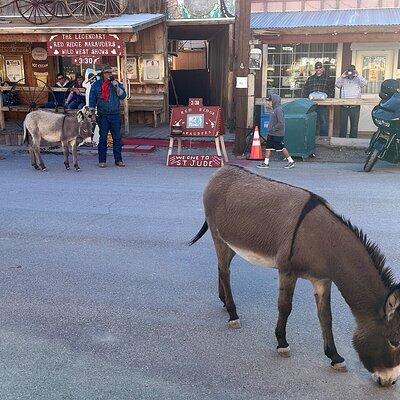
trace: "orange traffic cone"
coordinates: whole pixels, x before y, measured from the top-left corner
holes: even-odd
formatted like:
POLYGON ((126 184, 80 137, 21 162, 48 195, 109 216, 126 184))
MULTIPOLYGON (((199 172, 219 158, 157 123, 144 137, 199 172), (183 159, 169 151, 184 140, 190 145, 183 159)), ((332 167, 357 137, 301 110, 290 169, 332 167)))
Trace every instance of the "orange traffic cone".
POLYGON ((252 143, 250 155, 248 159, 251 160, 263 160, 264 158, 262 153, 262 149, 260 139, 258 127, 256 126, 254 130, 253 141, 252 143))

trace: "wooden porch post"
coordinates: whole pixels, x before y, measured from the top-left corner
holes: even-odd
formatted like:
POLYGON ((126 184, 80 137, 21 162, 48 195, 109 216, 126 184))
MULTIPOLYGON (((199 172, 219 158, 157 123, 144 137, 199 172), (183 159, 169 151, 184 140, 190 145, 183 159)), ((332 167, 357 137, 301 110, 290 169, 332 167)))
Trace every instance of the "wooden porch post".
POLYGON ((125 89, 127 93, 127 95, 123 102, 124 108, 124 132, 125 136, 129 136, 129 112, 128 99, 130 91, 129 86, 128 88, 127 72, 126 74, 127 68, 127 55, 126 42, 125 45, 125 49, 121 64, 122 68, 122 82, 125 89))
POLYGON ((234 151, 235 155, 242 155, 244 151, 246 142, 247 120, 248 92, 248 88, 236 88, 236 77, 248 77, 249 50, 250 30, 250 20, 251 0, 236 0, 235 42, 234 75, 234 89, 235 117, 235 146, 234 151))

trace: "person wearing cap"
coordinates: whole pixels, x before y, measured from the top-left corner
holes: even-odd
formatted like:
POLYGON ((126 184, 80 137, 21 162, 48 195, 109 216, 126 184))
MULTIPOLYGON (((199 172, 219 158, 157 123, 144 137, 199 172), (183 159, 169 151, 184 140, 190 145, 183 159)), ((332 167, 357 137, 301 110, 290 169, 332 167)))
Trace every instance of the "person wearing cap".
POLYGON ((107 140, 108 132, 111 132, 113 143, 113 152, 115 165, 119 167, 125 167, 122 157, 122 153, 121 118, 120 114, 121 110, 121 105, 120 101, 126 97, 126 92, 123 86, 113 75, 113 71, 110 66, 106 66, 101 70, 100 79, 95 81, 92 85, 89 96, 89 108, 93 109, 97 107, 98 122, 99 130, 98 158, 99 162, 98 166, 102 168, 106 167, 107 145, 107 140))
MULTIPOLYGON (((363 76, 359 75, 354 65, 350 65, 339 78, 338 76, 335 84, 341 91, 340 97, 344 99, 354 99, 361 98, 361 89, 367 85, 367 81, 363 76)), ((340 108, 340 128, 339 137, 347 137, 347 129, 348 121, 350 118, 350 138, 357 138, 358 134, 358 127, 361 105, 342 105, 340 108)))
MULTIPOLYGON (((335 85, 334 79, 328 76, 322 63, 319 61, 315 63, 315 73, 308 78, 303 88, 302 93, 302 97, 309 98, 310 94, 314 92, 321 92, 326 94, 328 98, 334 98, 334 83, 335 85)), ((327 106, 317 105, 317 119, 319 126, 319 136, 328 136, 328 125, 327 110, 327 106)))

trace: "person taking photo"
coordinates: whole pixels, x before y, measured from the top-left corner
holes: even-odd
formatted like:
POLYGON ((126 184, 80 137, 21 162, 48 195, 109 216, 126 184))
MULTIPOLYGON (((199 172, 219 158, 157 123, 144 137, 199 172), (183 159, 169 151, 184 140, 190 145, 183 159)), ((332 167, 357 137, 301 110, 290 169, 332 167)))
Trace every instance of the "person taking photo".
MULTIPOLYGON (((359 75, 354 65, 350 65, 340 77, 338 77, 335 84, 341 91, 340 97, 344 99, 357 99, 361 98, 361 89, 367 85, 367 81, 363 76, 359 75)), ((350 138, 357 138, 358 134, 358 127, 361 105, 342 105, 340 108, 340 130, 339 137, 347 137, 347 129, 348 121, 350 118, 350 138)))

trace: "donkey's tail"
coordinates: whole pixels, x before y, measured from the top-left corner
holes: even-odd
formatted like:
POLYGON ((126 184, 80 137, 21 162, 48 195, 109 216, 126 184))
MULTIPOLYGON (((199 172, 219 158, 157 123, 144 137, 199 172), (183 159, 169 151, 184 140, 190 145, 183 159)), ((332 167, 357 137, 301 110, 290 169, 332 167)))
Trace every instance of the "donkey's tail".
POLYGON ((23 126, 23 143, 27 144, 28 146, 29 144, 29 133, 27 129, 25 120, 24 119, 23 126))
POLYGON ((206 233, 208 229, 208 225, 207 221, 205 221, 199 232, 196 235, 189 243, 190 246, 194 244, 196 242, 206 233))

